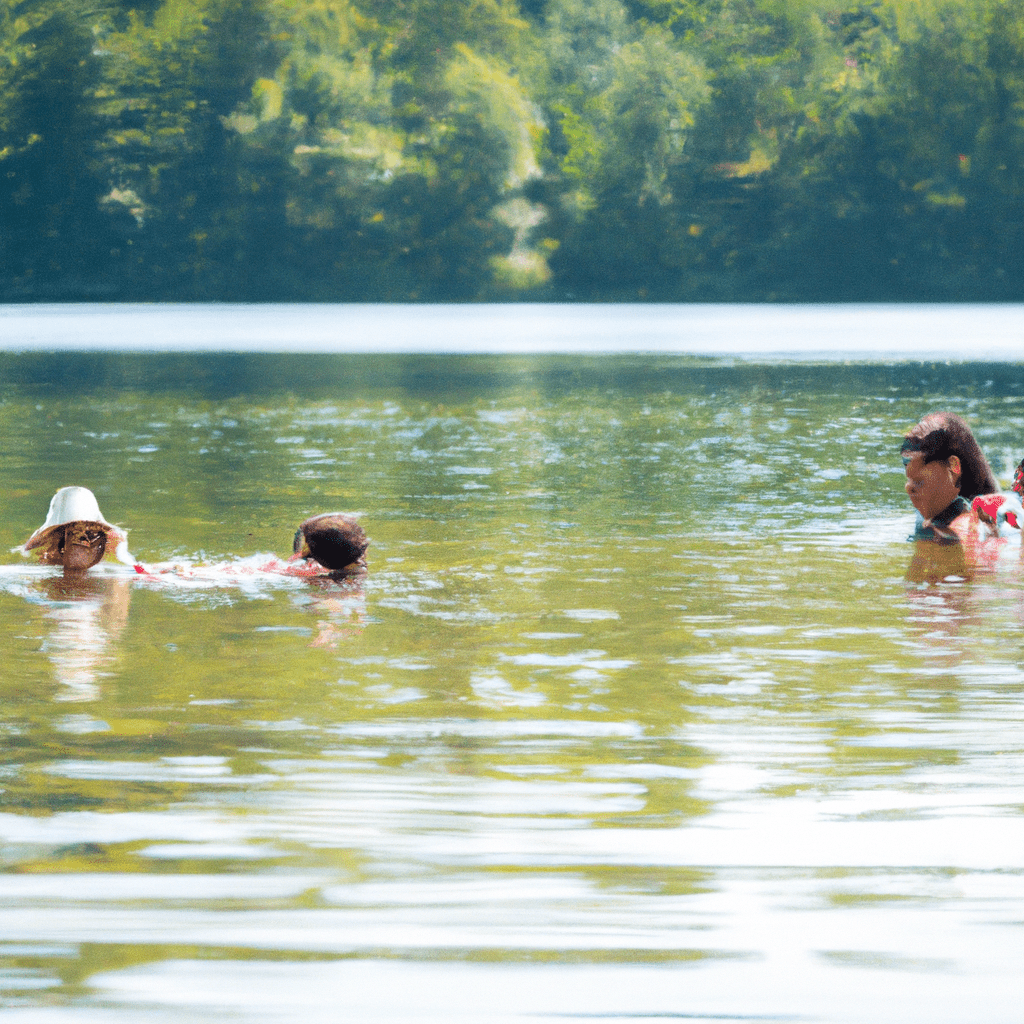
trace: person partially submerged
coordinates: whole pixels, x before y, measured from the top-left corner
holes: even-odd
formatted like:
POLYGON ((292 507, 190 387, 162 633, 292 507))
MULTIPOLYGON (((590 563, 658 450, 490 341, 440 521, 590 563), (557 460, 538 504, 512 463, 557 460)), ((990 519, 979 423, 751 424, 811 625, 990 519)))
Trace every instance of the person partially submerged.
POLYGON ((965 541, 977 518, 970 504, 978 495, 990 495, 998 490, 992 471, 968 425, 960 416, 945 411, 928 414, 905 434, 901 452, 906 474, 906 491, 919 516, 911 540, 930 540, 948 544, 965 541))
MULTIPOLYGON (((77 575, 99 563, 106 554, 113 554, 120 561, 135 568, 137 573, 148 576, 173 574, 173 570, 163 567, 151 571, 138 564, 128 550, 126 532, 105 519, 99 509, 96 497, 88 488, 77 486, 59 488, 51 500, 46 519, 20 549, 26 555, 35 550, 44 564, 61 566, 77 575)), ((299 527, 294 536, 292 555, 285 564, 275 560, 262 569, 294 575, 313 576, 326 572, 333 577, 360 577, 366 573, 366 552, 370 541, 354 517, 340 513, 326 513, 307 518, 299 527)))
POLYGON ((333 573, 355 575, 366 571, 365 554, 370 542, 364 531, 353 517, 340 513, 324 513, 306 519, 299 527, 294 536, 292 562, 299 560, 316 563, 333 573))
POLYGON ((46 520, 28 539, 21 550, 25 553, 38 548, 41 561, 46 564, 63 566, 67 570, 84 571, 97 564, 109 552, 125 564, 134 565, 134 559, 128 550, 126 532, 106 521, 100 512, 96 497, 87 487, 70 486, 59 489, 51 500, 46 520))

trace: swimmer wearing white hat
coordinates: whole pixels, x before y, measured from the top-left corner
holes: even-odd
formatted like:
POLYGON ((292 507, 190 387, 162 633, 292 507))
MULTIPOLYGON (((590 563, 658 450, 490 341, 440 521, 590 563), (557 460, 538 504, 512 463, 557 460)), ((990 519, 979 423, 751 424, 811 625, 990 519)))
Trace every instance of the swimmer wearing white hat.
POLYGON ((46 564, 61 565, 66 569, 83 571, 97 564, 104 556, 109 546, 113 545, 115 558, 126 564, 134 566, 135 560, 128 550, 126 532, 106 521, 100 511, 94 494, 86 487, 70 486, 59 489, 51 500, 46 520, 43 525, 35 531, 22 548, 23 553, 39 548, 41 561, 46 564))

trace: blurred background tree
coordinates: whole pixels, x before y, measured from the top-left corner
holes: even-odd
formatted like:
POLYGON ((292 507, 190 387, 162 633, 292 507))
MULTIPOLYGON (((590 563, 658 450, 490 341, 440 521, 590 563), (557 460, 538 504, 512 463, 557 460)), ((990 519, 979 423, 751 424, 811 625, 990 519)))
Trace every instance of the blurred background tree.
POLYGON ((503 299, 615 301, 1020 300, 1024 291, 1024 8, 1016 0, 431 0, 93 0, 0 0, 0 295, 8 301, 53 299, 469 301, 503 299))

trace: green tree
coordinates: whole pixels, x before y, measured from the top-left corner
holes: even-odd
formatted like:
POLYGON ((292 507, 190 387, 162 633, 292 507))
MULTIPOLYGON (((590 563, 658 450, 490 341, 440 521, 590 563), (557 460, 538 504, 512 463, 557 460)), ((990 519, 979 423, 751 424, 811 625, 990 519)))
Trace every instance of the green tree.
POLYGON ((696 116, 711 94, 704 65, 663 26, 636 24, 617 0, 584 3, 579 0, 553 0, 547 11, 547 50, 550 71, 546 107, 552 131, 547 181, 542 192, 553 210, 552 231, 560 245, 551 264, 561 284, 580 297, 663 297, 674 293, 686 266, 690 239, 682 229, 673 182, 687 174, 686 148, 696 116))
POLYGON ((772 176, 785 201, 776 228, 781 244, 758 255, 764 269, 772 259, 775 289, 802 297, 940 300, 1007 297, 1020 292, 1022 239, 1021 110, 1022 13, 1016 5, 998 0, 972 0, 912 5, 894 0, 846 10, 829 23, 844 61, 840 73, 821 89, 821 101, 806 107, 802 128, 788 140, 772 176))
POLYGON ((0 94, 0 210, 3 216, 0 237, 0 275, 7 298, 105 295, 110 279, 101 270, 118 265, 127 220, 103 205, 106 184, 97 160, 95 143, 98 132, 95 97, 99 74, 92 28, 71 3, 38 1, 30 4, 4 3, 0 9, 0 94))
POLYGON ((297 299, 469 300, 511 296, 640 299, 1020 298, 1024 265, 1024 11, 1017 0, 523 0, 299 0, 102 0, 85 10, 67 0, 0 0, 0 288, 8 298, 297 299))
POLYGON ((272 61, 271 48, 266 45, 263 4, 236 0, 167 0, 147 18, 132 11, 123 30, 107 32, 102 38, 104 77, 101 108, 107 120, 103 143, 107 171, 115 185, 111 196, 134 215, 141 228, 134 241, 132 287, 146 295, 165 298, 218 298, 243 296, 253 290, 249 276, 255 266, 253 242, 246 229, 262 221, 246 208, 253 191, 244 194, 240 148, 226 121, 251 91, 264 66, 272 61))

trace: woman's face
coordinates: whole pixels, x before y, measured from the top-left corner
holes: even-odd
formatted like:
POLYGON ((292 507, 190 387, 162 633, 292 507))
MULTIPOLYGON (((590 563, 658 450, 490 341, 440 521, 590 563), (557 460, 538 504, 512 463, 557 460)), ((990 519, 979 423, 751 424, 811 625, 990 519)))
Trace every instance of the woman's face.
POLYGON ((924 519, 929 520, 944 510, 959 494, 960 459, 953 455, 947 460, 937 460, 925 464, 923 452, 904 452, 903 458, 907 477, 905 488, 912 504, 921 514, 924 519))

